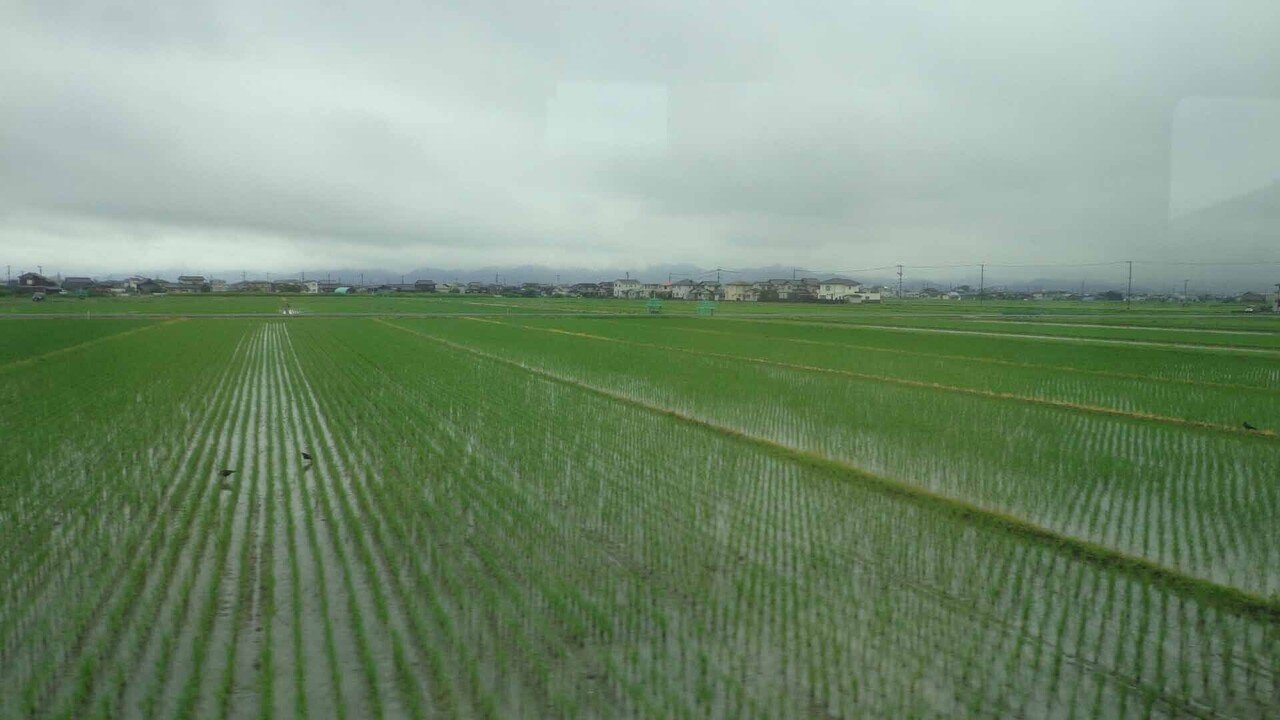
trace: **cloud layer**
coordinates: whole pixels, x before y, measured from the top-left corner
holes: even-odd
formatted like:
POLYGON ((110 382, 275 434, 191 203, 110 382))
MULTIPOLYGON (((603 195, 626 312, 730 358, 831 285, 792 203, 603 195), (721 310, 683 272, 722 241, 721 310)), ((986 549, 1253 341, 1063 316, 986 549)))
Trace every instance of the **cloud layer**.
POLYGON ((412 267, 532 263, 615 266, 678 262, 730 267, 778 262, 823 267, 966 261, 1074 262, 1168 255, 1252 257, 1264 247, 1248 239, 1207 252, 1170 231, 1171 186, 1179 208, 1201 208, 1257 188, 1199 180, 1247 161, 1251 178, 1272 161, 1280 178, 1280 132, 1217 105, 1218 115, 1195 111, 1218 97, 1273 102, 1280 72, 1280 8, 1261 0, 1192 8, 1151 2, 924 4, 663 2, 643 8, 567 2, 467 3, 430 8, 401 3, 191 3, 39 2, 0 11, 0 255, 9 263, 113 271, 149 266, 294 268, 321 265, 412 267), (1194 128, 1195 148, 1178 150, 1176 128, 1194 128))

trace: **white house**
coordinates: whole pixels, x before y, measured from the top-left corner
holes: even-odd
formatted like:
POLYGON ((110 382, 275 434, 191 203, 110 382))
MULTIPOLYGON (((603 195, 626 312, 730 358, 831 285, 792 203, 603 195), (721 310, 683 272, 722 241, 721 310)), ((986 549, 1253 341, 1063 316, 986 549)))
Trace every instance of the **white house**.
POLYGON ((724 301, 757 301, 759 296, 757 291, 753 284, 745 281, 733 281, 724 286, 724 301))
POLYGON ((849 301, 852 296, 861 294, 861 285, 856 281, 843 278, 834 277, 822 281, 819 285, 818 299, 832 301, 849 301))
POLYGON ((690 294, 695 287, 695 283, 691 280, 687 279, 683 279, 670 283, 667 287, 671 298, 682 300, 688 299, 690 294))
POLYGON ((613 296, 619 298, 628 298, 635 299, 643 296, 644 285, 639 280, 629 279, 623 279, 615 280, 613 284, 613 296))

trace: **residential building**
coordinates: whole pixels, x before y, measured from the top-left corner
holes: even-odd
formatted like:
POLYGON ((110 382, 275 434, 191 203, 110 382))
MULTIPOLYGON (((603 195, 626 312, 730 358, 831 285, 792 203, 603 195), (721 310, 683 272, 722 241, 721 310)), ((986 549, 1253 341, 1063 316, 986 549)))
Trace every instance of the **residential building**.
POLYGON ((30 272, 19 275, 16 291, 20 292, 29 293, 39 292, 44 293, 57 293, 61 291, 57 283, 52 279, 38 273, 30 272))
POLYGON ((703 301, 723 300, 723 291, 719 283, 712 281, 704 281, 698 283, 688 294, 687 299, 703 301))
POLYGON ((179 276, 177 285, 173 286, 170 290, 176 293, 197 293, 208 292, 210 288, 204 276, 192 275, 179 276))
POLYGON ((851 296, 861 293, 861 285, 857 281, 844 278, 834 277, 821 281, 817 295, 819 300, 843 302, 848 301, 851 296))
POLYGON ((759 292, 752 283, 744 281, 735 281, 729 283, 724 286, 723 297, 724 301, 757 301, 759 298, 759 292))
POLYGON ((595 283, 576 283, 566 288, 566 294, 573 297, 601 297, 601 292, 600 286, 595 283))
POLYGON ((633 279, 627 278, 613 281, 612 288, 614 297, 632 299, 642 297, 644 285, 640 281, 633 279))
POLYGON ((670 283, 667 287, 669 294, 672 299, 687 300, 695 285, 694 281, 687 279, 683 279, 670 283))
POLYGON ((271 282, 266 280, 246 280, 229 285, 230 291, 248 293, 269 293, 273 291, 273 286, 271 282))

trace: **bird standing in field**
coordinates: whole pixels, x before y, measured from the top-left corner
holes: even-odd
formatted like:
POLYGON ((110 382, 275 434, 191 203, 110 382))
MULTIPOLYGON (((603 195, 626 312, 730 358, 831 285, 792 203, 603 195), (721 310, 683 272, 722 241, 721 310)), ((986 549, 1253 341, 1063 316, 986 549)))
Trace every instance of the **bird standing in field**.
POLYGON ((312 460, 312 456, 309 452, 305 451, 302 451, 301 454, 304 460, 310 461, 312 460))
POLYGON ((231 469, 223 469, 219 471, 219 475, 221 478, 225 478, 238 471, 231 469))
POLYGON ((1242 423, 1243 428, 1247 430, 1257 430, 1257 427, 1246 421, 1242 423))

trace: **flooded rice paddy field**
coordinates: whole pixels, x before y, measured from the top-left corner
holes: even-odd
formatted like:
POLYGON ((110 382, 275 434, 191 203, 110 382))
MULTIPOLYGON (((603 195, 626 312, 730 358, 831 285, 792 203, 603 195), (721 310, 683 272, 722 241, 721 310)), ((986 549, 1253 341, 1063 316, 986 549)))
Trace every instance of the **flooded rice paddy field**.
POLYGON ((511 309, 456 302, 440 315, 371 306, 358 316, 212 311, 147 318, 0 319, 0 717, 813 717, 817 716, 1264 717, 1280 713, 1280 336, 1272 326, 1174 313, 1025 322, 839 307, 797 317, 760 306, 710 317, 596 311, 599 305, 496 299, 511 309))

